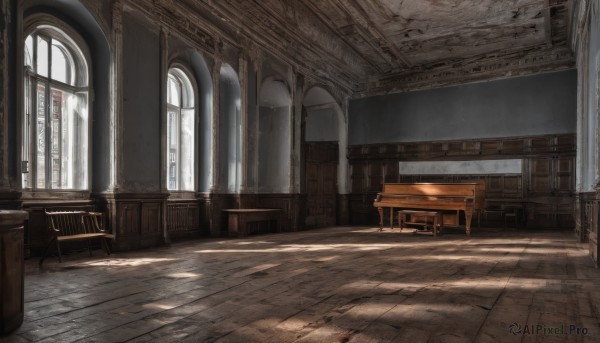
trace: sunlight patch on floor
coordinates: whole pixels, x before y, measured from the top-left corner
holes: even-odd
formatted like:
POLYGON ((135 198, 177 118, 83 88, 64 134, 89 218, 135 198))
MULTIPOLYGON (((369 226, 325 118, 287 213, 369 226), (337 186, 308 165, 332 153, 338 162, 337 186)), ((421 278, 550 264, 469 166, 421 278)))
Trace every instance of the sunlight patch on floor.
POLYGON ((179 273, 174 273, 168 274, 165 276, 172 278, 178 279, 191 278, 200 277, 203 275, 201 274, 192 273, 186 272, 183 272, 179 273))
POLYGON ((148 265, 153 263, 174 261, 178 259, 170 258, 151 258, 148 257, 144 258, 114 258, 98 261, 94 261, 85 263, 86 265, 93 266, 108 266, 112 267, 119 266, 137 266, 148 265))

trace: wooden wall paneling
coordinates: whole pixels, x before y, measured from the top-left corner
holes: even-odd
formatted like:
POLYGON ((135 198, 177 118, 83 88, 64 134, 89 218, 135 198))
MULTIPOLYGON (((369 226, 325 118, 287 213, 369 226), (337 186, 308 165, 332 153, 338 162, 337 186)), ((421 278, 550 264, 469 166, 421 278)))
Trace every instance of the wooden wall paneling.
POLYGON ((592 229, 594 220, 593 213, 595 204, 597 201, 595 198, 596 194, 591 192, 577 194, 576 199, 574 211, 575 211, 575 219, 576 221, 575 226, 576 236, 580 242, 584 243, 589 242, 589 238, 590 230, 592 229))
POLYGON ((558 135, 556 138, 555 152, 574 151, 576 148, 576 136, 574 135, 558 135))
POLYGON ((141 232, 143 236, 147 236, 149 234, 156 234, 161 232, 161 228, 162 218, 161 203, 141 203, 141 232))
POLYGON ((537 137, 529 139, 529 148, 530 152, 535 153, 549 152, 554 145, 553 143, 554 139, 554 137, 537 137))
POLYGON ((557 206, 556 212, 557 228, 575 228, 575 220, 573 215, 575 206, 571 203, 567 204, 562 204, 557 206))
POLYGON ((399 182, 399 162, 395 160, 387 160, 386 162, 385 160, 384 178, 383 182, 386 183, 395 183, 399 182))
POLYGON ((464 147, 465 155, 479 155, 481 151, 481 143, 478 141, 467 141, 464 143, 464 147))
POLYGON ((524 140, 522 139, 505 139, 507 140, 503 140, 501 144, 502 144, 501 149, 502 154, 513 155, 522 154, 524 150, 525 144, 524 140))
POLYGON ((418 156, 419 150, 419 144, 417 143, 404 143, 400 145, 399 149, 406 157, 410 157, 415 158, 413 157, 418 156))
POLYGON ((504 186, 503 177, 499 175, 488 175, 486 178, 486 189, 485 187, 486 194, 486 198, 500 198, 503 194, 504 186))
POLYGON ((338 225, 343 225, 345 226, 351 224, 350 217, 350 194, 337 194, 337 221, 338 225))
MULTIPOLYGON (((600 250, 598 234, 599 230, 598 226, 600 222, 599 219, 599 204, 598 200, 588 202, 589 207, 585 210, 588 216, 589 226, 588 234, 590 255, 591 255, 597 267, 600 266, 599 254, 600 250)), ((596 193, 596 199, 598 196, 596 193)))
POLYGON ((496 140, 488 140, 484 141, 480 141, 480 149, 481 155, 496 155, 499 153, 500 149, 500 142, 496 140))
POLYGON ((367 164, 364 162, 354 162, 350 165, 351 171, 351 192, 360 194, 367 191, 367 172, 366 174, 367 164))
POLYGON ((321 227, 332 226, 336 225, 337 217, 337 168, 338 164, 336 158, 334 163, 326 163, 322 165, 322 169, 321 180, 323 192, 321 196, 323 209, 323 216, 318 224, 321 227))
POLYGON ((209 194, 201 194, 197 197, 199 198, 198 202, 199 210, 199 221, 200 229, 202 234, 210 234, 210 227, 211 222, 210 213, 210 198, 209 194))
POLYGON ((549 228, 557 227, 557 221, 556 206, 551 204, 539 203, 530 204, 532 214, 530 219, 527 224, 531 227, 538 228, 544 227, 549 228))
POLYGON ((587 241, 587 236, 588 235, 584 234, 585 230, 585 212, 586 204, 584 201, 582 194, 577 194, 574 205, 575 234, 578 241, 582 243, 587 241))
POLYGON ((303 219, 301 224, 300 222, 299 214, 301 210, 298 201, 298 196, 291 194, 257 194, 257 200, 258 202, 256 207, 261 208, 271 208, 282 209, 284 212, 284 220, 282 224, 282 231, 294 231, 304 226, 303 219))
POLYGON ((372 192, 376 192, 381 191, 384 177, 384 165, 382 161, 370 161, 368 169, 368 191, 372 192))
POLYGON ((447 153, 445 153, 449 156, 457 156, 464 155, 464 143, 462 142, 450 142, 448 143, 447 144, 447 153))
POLYGON ((575 183, 574 159, 571 157, 566 157, 564 158, 558 158, 553 160, 554 176, 555 177, 554 184, 554 188, 557 192, 568 193, 574 193, 575 183))
POLYGON ((378 219, 378 215, 377 210, 373 207, 373 203, 376 197, 376 193, 365 193, 361 194, 350 194, 350 219, 352 224, 363 225, 368 225, 370 224, 375 225, 378 219))
POLYGON ((117 238, 131 236, 139 236, 141 233, 141 225, 140 221, 141 209, 141 203, 137 202, 122 202, 118 204, 118 217, 117 238))
POLYGON ((416 180, 415 182, 415 177, 412 175, 400 175, 399 173, 398 178, 398 182, 401 183, 410 183, 417 182, 416 180))
POLYGON ((553 191, 552 174, 552 160, 548 158, 533 158, 529 160, 530 180, 530 192, 536 194, 534 193, 543 194, 549 194, 553 191))
POLYGON ((380 154, 385 158, 396 158, 398 154, 398 145, 396 144, 384 144, 380 145, 380 154))
POLYGON ((430 147, 431 151, 431 157, 433 158, 438 157, 445 156, 448 150, 448 144, 443 142, 432 142, 430 147))
POLYGON ((523 196, 522 175, 508 175, 502 176, 503 182, 503 189, 502 196, 508 198, 522 198, 523 196))

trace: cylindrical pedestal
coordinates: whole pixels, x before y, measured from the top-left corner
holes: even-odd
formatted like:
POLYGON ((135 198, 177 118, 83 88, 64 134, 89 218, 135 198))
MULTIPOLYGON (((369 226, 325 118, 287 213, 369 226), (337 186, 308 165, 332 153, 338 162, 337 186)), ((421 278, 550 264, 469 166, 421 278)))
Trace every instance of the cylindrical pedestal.
POLYGON ((24 221, 28 219, 28 213, 24 211, 4 210, 0 210, 0 336, 15 330, 22 324, 24 313, 24 234, 23 225, 24 221))

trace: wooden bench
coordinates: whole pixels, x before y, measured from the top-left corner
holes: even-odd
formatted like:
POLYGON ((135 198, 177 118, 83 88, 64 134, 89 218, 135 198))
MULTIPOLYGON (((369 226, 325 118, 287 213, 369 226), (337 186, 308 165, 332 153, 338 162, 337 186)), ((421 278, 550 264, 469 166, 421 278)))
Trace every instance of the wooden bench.
POLYGON ((423 227, 423 232, 432 232, 434 237, 439 233, 442 223, 442 215, 440 212, 430 211, 402 210, 398 211, 399 226, 402 231, 406 224, 417 225, 423 227))
POLYGON ((81 241, 87 241, 88 249, 91 257, 91 240, 95 239, 99 239, 102 247, 109 256, 110 250, 107 239, 115 239, 113 235, 104 230, 102 223, 102 213, 98 212, 76 211, 49 211, 45 210, 49 234, 49 238, 39 263, 42 264, 51 245, 55 243, 60 263, 62 259, 60 243, 64 242, 81 241))
POLYGON ((280 233, 281 229, 281 221, 283 213, 282 209, 261 209, 258 208, 254 209, 224 209, 223 211, 228 214, 228 232, 229 236, 235 236, 240 237, 248 235, 248 223, 259 222, 267 222, 269 232, 270 231, 274 231, 272 224, 275 223, 275 230, 280 233))

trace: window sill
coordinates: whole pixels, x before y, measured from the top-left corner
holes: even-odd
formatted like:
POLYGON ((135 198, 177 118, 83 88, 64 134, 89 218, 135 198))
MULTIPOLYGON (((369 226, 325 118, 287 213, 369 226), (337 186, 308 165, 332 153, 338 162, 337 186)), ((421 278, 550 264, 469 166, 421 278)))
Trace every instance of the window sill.
POLYGON ((22 195, 22 200, 26 202, 49 201, 86 201, 90 200, 90 191, 63 190, 39 190, 33 191, 23 190, 22 195))

